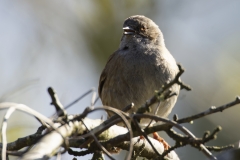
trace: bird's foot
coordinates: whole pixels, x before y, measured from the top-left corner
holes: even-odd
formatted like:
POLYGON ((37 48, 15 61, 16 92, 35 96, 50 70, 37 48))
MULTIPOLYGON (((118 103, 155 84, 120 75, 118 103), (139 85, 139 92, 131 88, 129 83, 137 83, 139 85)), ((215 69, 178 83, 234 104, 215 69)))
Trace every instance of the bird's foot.
POLYGON ((153 138, 157 140, 163 144, 164 148, 164 150, 168 150, 171 146, 161 137, 159 136, 157 132, 154 132, 153 134, 153 138))

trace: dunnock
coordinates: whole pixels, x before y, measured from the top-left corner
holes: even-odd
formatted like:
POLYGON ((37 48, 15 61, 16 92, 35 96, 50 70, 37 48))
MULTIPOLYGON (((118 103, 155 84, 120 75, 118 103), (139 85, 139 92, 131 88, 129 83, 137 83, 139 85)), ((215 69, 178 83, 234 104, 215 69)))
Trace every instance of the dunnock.
MULTIPOLYGON (((121 110, 122 109, 133 102, 135 107, 130 112, 134 112, 150 98, 154 95, 154 91, 159 89, 164 85, 174 79, 179 70, 175 60, 165 46, 163 35, 158 26, 150 19, 141 15, 135 15, 126 19, 123 25, 123 30, 124 30, 118 50, 113 53, 110 57, 100 77, 98 92, 104 106, 105 105, 110 106, 121 110)), ((175 104, 179 93, 180 86, 176 84, 171 87, 172 92, 178 94, 160 103, 157 113, 155 113, 158 104, 151 106, 151 112, 161 117, 167 117, 175 104)), ((141 125, 147 125, 151 120, 145 120, 141 121, 141 125)))

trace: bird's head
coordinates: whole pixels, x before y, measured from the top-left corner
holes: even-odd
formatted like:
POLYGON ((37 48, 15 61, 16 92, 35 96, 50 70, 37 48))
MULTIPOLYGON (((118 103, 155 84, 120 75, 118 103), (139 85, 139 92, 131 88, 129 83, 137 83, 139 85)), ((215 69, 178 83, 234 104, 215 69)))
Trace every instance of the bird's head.
POLYGON ((123 25, 123 36, 130 37, 143 38, 141 39, 149 40, 153 42, 156 42, 163 41, 163 37, 162 33, 159 28, 152 20, 142 15, 135 15, 126 19, 123 25))

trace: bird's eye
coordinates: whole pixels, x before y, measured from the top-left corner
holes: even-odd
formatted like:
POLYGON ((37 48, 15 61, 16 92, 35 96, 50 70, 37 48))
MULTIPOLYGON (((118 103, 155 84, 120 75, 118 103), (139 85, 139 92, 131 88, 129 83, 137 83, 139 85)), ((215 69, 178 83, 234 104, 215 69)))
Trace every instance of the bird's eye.
POLYGON ((145 31, 145 28, 143 27, 140 28, 141 31, 145 31))

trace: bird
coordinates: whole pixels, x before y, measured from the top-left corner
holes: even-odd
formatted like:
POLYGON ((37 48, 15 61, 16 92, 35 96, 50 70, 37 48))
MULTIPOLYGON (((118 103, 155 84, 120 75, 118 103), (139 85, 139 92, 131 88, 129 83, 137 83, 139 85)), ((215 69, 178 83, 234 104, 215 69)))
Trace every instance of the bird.
MULTIPOLYGON (((142 15, 133 15, 126 19, 123 24, 123 33, 119 47, 113 54, 111 54, 100 76, 99 82, 98 93, 103 105, 109 106, 121 110, 129 104, 134 103, 133 108, 128 112, 131 113, 136 112, 138 108, 142 106, 146 101, 153 96, 156 90, 158 90, 165 85, 173 80, 179 71, 179 69, 175 60, 166 47, 162 33, 157 24, 150 19, 142 15)), ((177 83, 170 87, 171 92, 175 93, 175 96, 171 96, 170 98, 155 104, 151 108, 150 114, 154 114, 161 117, 165 118, 169 115, 177 100, 179 93, 180 87, 177 83)), ((149 122, 153 126, 155 122, 148 119, 144 119, 140 121, 141 126, 149 126, 149 122)), ((164 143, 164 148, 168 149, 169 145, 154 132, 153 137, 164 143)), ((113 115, 113 113, 108 113, 109 117, 113 115)))

